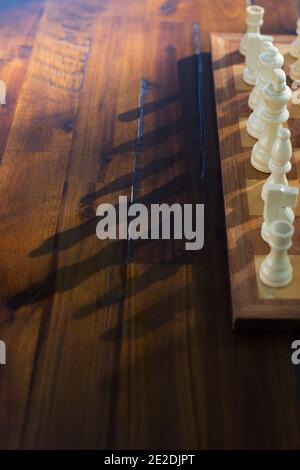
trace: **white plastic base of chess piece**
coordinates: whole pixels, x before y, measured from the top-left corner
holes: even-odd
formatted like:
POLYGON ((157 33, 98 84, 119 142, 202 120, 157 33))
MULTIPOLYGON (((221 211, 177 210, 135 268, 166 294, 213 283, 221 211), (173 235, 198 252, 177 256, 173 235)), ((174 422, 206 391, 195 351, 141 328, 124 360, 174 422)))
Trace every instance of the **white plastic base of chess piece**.
POLYGON ((250 115, 247 121, 247 131, 249 135, 256 139, 259 139, 263 131, 264 127, 264 121, 262 120, 263 108, 264 107, 263 102, 257 104, 258 108, 253 111, 250 115))
POLYGON ((254 86, 256 82, 256 76, 247 66, 244 70, 243 77, 244 82, 252 86, 254 86))
POLYGON ((258 103, 261 95, 261 92, 255 87, 251 92, 249 96, 248 103, 249 108, 250 108, 253 112, 258 103))
POLYGON ((260 269, 259 276, 261 280, 265 285, 276 288, 287 286, 292 281, 293 275, 293 270, 287 252, 290 248, 292 243, 292 239, 294 232, 293 226, 288 222, 280 220, 272 223, 270 227, 270 238, 269 242, 271 249, 269 254, 262 263, 260 269))
POLYGON ((246 47, 247 37, 247 33, 245 33, 241 41, 239 50, 241 55, 245 56, 246 54, 247 49, 246 47))
POLYGON ((266 160, 265 152, 264 152, 260 142, 258 142, 254 145, 253 150, 251 156, 251 165, 256 169, 261 172, 266 173, 270 173, 269 165, 268 164, 269 160, 266 160))

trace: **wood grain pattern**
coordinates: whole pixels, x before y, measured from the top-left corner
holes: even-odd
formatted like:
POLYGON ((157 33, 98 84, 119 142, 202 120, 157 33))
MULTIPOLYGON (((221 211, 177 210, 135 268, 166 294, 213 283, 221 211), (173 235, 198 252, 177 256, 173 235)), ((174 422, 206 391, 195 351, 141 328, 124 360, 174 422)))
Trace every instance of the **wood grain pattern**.
POLYGON ((280 33, 285 34, 295 34, 295 20, 299 15, 300 9, 299 0, 287 0, 284 2, 275 2, 272 0, 258 0, 253 2, 253 4, 259 4, 265 8, 264 23, 262 30, 267 32, 271 34, 276 34, 280 33))
MULTIPOLYGON (((8 365, 0 368, 0 449, 133 449, 298 448, 300 440, 298 373, 290 365, 290 334, 234 335, 230 323, 230 306, 222 200, 209 40, 209 31, 243 32, 246 0, 203 0, 2 0, 0 7, 0 75, 8 84, 8 106, 0 110, 0 198, 0 338, 7 342, 8 365), (120 194, 145 202, 206 202, 205 249, 188 257, 180 241, 168 243, 99 242, 95 236, 95 208, 102 202, 117 203, 120 194)), ((266 18, 266 29, 293 29, 296 21, 294 3, 287 0, 285 10, 272 8, 272 19, 266 18)))

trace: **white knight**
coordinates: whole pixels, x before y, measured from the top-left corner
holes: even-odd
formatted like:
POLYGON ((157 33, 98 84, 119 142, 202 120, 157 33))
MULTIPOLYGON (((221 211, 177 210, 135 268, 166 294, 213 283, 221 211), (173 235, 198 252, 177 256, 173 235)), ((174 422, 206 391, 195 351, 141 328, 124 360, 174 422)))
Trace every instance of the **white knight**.
POLYGON ((269 184, 266 191, 264 209, 264 221, 262 225, 261 234, 262 237, 265 242, 269 242, 269 228, 272 223, 277 220, 284 220, 292 224, 294 221, 295 217, 293 209, 297 206, 298 200, 298 194, 299 192, 297 188, 279 184, 269 184))

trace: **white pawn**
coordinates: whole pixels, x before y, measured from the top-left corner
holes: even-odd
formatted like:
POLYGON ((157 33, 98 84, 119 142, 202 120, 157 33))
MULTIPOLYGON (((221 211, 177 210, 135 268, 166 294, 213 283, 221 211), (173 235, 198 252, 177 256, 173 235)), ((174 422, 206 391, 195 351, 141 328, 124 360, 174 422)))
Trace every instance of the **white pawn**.
POLYGON ((263 37, 258 33, 248 33, 247 41, 246 64, 243 74, 243 79, 247 84, 251 85, 255 85, 258 73, 257 68, 259 56, 261 52, 263 43, 263 37))
POLYGON ((291 134, 289 130, 285 128, 281 128, 279 131, 278 136, 273 145, 271 153, 271 158, 269 162, 269 168, 271 172, 270 176, 265 183, 262 190, 262 198, 264 202, 266 200, 266 196, 268 185, 273 184, 280 184, 288 187, 288 181, 286 175, 290 171, 292 166, 290 161, 292 156, 292 148, 290 138, 291 134))
POLYGON ((240 45, 240 53, 245 56, 246 56, 247 49, 248 33, 260 33, 260 29, 262 24, 263 24, 264 8, 260 6, 254 5, 252 6, 248 6, 246 10, 246 18, 247 30, 242 39, 240 45))
POLYGON ((268 286, 278 288, 288 285, 292 281, 293 275, 293 270, 288 255, 288 251, 292 245, 292 239, 294 232, 294 228, 288 221, 278 220, 272 223, 270 227, 269 245, 271 249, 270 253, 264 260, 261 265, 259 275, 262 282, 268 286))
MULTIPOLYGON (((256 105, 253 112, 250 115, 247 122, 247 132, 253 137, 258 139, 262 133, 265 124, 263 118, 263 113, 265 105, 263 94, 264 87, 271 82, 274 68, 281 68, 285 59, 276 47, 271 46, 264 52, 260 54, 259 61, 259 74, 256 82, 256 86, 250 95, 249 100, 249 107, 257 101, 256 105), (251 98, 252 94, 256 95, 251 98)), ((270 44, 269 42, 263 44, 270 44)))
POLYGON ((289 54, 296 59, 299 57, 300 53, 300 18, 298 18, 297 23, 297 31, 296 29, 297 36, 293 41, 290 46, 289 50, 289 54))
POLYGON ((272 82, 265 86, 263 90, 263 94, 265 105, 263 113, 264 128, 259 140, 253 147, 251 157, 251 163, 254 168, 265 173, 270 173, 268 163, 271 157, 271 151, 273 144, 277 137, 279 130, 289 117, 289 113, 287 108, 287 104, 292 95, 291 89, 286 84, 286 77, 285 72, 281 69, 274 69, 272 73, 272 82))
POLYGON ((290 224, 294 222, 295 217, 293 209, 297 206, 298 200, 298 188, 287 186, 280 184, 269 184, 266 191, 264 209, 264 221, 261 230, 261 236, 265 242, 269 242, 269 228, 272 223, 277 220, 287 220, 290 224))
MULTIPOLYGON (((262 91, 259 87, 262 71, 262 57, 264 53, 268 48, 273 46, 272 42, 268 41, 264 41, 262 44, 262 49, 258 59, 257 66, 257 77, 255 86, 251 92, 249 96, 248 103, 249 108, 253 110, 257 104, 262 91)), ((279 65, 277 68, 281 68, 279 65)), ((266 84, 268 83, 264 83, 264 85, 266 84)))

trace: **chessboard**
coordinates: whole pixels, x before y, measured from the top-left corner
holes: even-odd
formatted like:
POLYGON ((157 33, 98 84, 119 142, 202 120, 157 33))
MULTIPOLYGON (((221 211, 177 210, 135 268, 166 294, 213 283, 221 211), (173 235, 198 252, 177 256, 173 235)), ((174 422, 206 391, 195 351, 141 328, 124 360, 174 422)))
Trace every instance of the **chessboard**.
MULTIPOLYGON (((220 154, 226 223, 229 273, 230 278, 233 324, 234 328, 293 329, 300 327, 300 203, 295 210, 295 234, 293 240, 293 246, 289 252, 294 274, 291 284, 283 288, 271 288, 264 285, 260 280, 258 275, 261 262, 270 251, 269 246, 263 240, 260 233, 263 220, 263 203, 261 199, 262 186, 268 176, 254 169, 250 163, 251 150, 256 140, 247 134, 246 127, 247 119, 251 111, 248 106, 248 98, 252 88, 243 81, 242 75, 246 60, 239 52, 239 46, 242 35, 233 34, 216 34, 211 34, 211 41, 217 116, 220 154)), ((292 171, 288 174, 289 184, 293 186, 299 186, 300 166, 300 106, 289 103, 290 118, 287 124, 291 132, 293 150, 292 171)), ((274 44, 285 57, 284 69, 288 77, 290 65, 295 61, 287 52, 294 36, 274 36, 274 44)), ((286 83, 291 86, 289 76, 286 83)))

